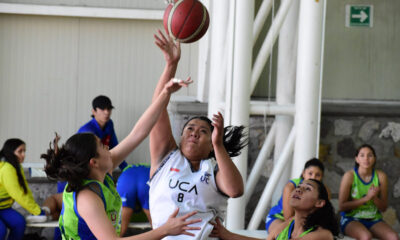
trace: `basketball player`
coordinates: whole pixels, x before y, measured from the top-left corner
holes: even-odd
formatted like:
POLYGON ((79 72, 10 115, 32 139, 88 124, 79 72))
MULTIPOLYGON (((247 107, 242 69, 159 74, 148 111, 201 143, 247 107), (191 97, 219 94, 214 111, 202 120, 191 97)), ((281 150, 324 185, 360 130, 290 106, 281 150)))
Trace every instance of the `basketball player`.
MULTIPOLYGON (((207 239, 213 228, 209 222, 214 220, 217 216, 223 219, 228 197, 240 197, 244 190, 242 177, 230 157, 239 155, 242 148, 247 145, 247 140, 242 139, 244 127, 228 127, 224 129, 222 113, 214 114, 212 121, 205 117, 195 117, 189 120, 183 128, 179 148, 173 137, 166 106, 150 134, 151 169, 150 174, 150 211, 154 230, 165 223, 175 207, 180 207, 181 214, 185 214, 194 210, 198 212, 194 217, 203 219, 200 223, 193 225, 201 227, 200 231, 193 232, 196 236, 192 239, 207 239)), ((174 77, 180 57, 180 43, 175 44, 171 38, 166 38, 159 30, 159 35, 155 35, 156 44, 164 53, 166 65, 153 96, 153 101, 160 95, 163 86, 170 78, 174 77)), ((189 239, 182 236, 171 236, 164 239, 189 239)))

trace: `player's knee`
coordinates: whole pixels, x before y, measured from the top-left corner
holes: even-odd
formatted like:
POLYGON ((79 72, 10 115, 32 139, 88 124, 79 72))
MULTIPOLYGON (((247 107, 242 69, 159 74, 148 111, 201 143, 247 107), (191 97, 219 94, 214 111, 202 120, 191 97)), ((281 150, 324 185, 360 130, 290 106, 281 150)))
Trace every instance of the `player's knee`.
POLYGON ((399 235, 397 233, 393 232, 388 232, 386 235, 385 239, 390 240, 399 240, 399 235))
POLYGON ((26 222, 24 217, 22 215, 20 216, 14 216, 13 220, 9 222, 9 228, 15 231, 19 231, 24 232, 26 226, 26 222))
POLYGON ((359 232, 357 239, 362 240, 372 240, 372 234, 369 232, 368 232, 362 231, 364 232, 359 232))

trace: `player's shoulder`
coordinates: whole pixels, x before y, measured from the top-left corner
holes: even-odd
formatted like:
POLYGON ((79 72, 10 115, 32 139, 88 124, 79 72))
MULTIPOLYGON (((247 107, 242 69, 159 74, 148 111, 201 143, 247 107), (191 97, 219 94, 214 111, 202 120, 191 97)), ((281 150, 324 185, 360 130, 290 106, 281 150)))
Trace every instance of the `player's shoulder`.
POLYGON ((351 170, 346 171, 343 176, 345 178, 349 178, 354 176, 355 172, 352 168, 351 170))
POLYGON ((288 227, 291 223, 293 219, 293 217, 290 217, 290 218, 279 224, 274 230, 274 231, 271 232, 272 235, 276 237, 277 236, 288 227))
POLYGON ((386 180, 387 178, 387 177, 386 173, 381 170, 376 170, 376 174, 377 174, 379 179, 382 180, 386 180))
POLYGON ((349 170, 347 171, 343 174, 343 176, 341 182, 341 183, 344 187, 345 185, 347 186, 351 186, 349 185, 353 184, 355 174, 354 170, 349 170))
POLYGON ((106 124, 107 124, 108 127, 113 128, 114 125, 112 119, 109 119, 106 124))
POLYGON ((286 183, 285 188, 286 189, 294 189, 301 181, 300 177, 299 179, 294 178, 296 179, 291 179, 286 183))
POLYGON ((90 132, 94 132, 94 131, 96 127, 95 123, 91 120, 90 121, 81 126, 78 130, 78 133, 90 132))

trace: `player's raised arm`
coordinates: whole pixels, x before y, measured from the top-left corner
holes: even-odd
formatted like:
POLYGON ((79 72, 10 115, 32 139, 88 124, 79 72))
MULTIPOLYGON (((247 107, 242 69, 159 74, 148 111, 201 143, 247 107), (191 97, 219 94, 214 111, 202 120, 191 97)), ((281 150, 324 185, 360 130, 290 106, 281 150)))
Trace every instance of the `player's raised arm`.
MULTIPOLYGON (((168 114, 166 107, 162 111, 159 118, 150 134, 150 143, 151 165, 151 171, 150 173, 151 177, 158 165, 161 160, 168 152, 177 147, 177 145, 173 137, 171 126, 168 114)), ((175 76, 179 60, 181 55, 181 51, 179 42, 174 42, 168 35, 167 37, 160 31, 157 32, 159 33, 154 35, 155 43, 161 50, 163 52, 166 63, 165 67, 156 87, 153 96, 153 102, 158 97, 165 83, 175 76)))

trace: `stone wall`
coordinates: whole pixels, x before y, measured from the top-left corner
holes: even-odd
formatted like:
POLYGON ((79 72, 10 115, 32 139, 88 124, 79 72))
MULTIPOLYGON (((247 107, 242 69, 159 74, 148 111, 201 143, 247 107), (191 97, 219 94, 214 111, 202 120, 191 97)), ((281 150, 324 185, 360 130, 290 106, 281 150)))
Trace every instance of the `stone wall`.
POLYGON ((398 219, 400 216, 400 153, 400 117, 350 116, 323 116, 321 124, 320 153, 320 157, 324 162, 327 169, 325 179, 326 183, 332 191, 334 198, 338 194, 341 176, 347 171, 354 167, 354 156, 357 147, 365 143, 369 144, 374 147, 377 155, 376 168, 385 172, 388 177, 388 200, 389 206, 384 215, 384 219, 400 233, 400 227, 398 219))

